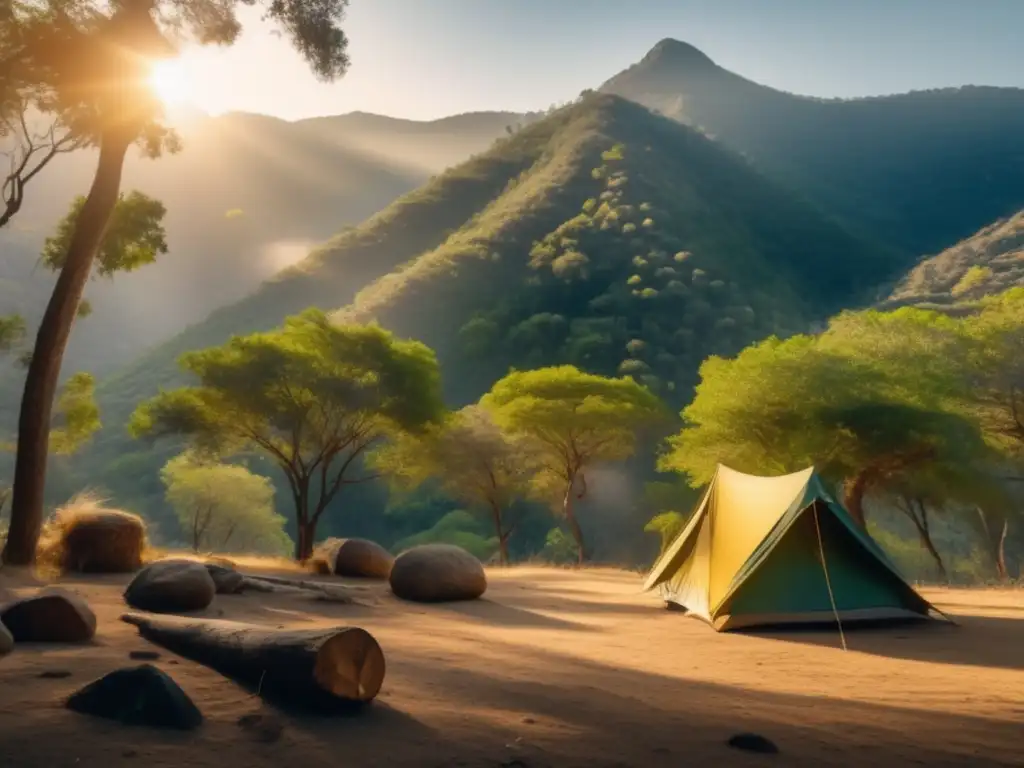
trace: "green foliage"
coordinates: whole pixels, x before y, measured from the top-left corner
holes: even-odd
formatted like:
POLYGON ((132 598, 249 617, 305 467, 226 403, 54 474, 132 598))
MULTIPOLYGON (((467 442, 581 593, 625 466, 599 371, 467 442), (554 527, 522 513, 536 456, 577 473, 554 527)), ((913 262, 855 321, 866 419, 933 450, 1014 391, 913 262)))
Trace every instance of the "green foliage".
MULTIPOLYGON (((121 194, 113 211, 96 258, 96 271, 99 276, 111 277, 117 272, 128 272, 154 262, 159 255, 167 253, 166 235, 162 224, 166 211, 162 203, 137 191, 121 194)), ((67 215, 58 223, 55 234, 46 240, 41 257, 42 263, 51 270, 58 271, 63 268, 70 243, 86 200, 83 195, 74 199, 67 215)))
POLYGON ((94 398, 94 380, 91 374, 78 371, 65 382, 54 406, 55 417, 55 426, 51 429, 49 437, 49 450, 53 455, 68 455, 77 451, 101 426, 98 406, 94 398))
POLYGON ((312 309, 288 320, 280 330, 235 338, 223 346, 182 355, 181 365, 200 380, 198 385, 166 391, 139 406, 130 425, 135 436, 182 436, 203 452, 224 455, 255 450, 276 464, 288 479, 299 528, 298 555, 309 556, 318 519, 342 487, 371 478, 351 476, 358 459, 383 436, 419 429, 441 418, 440 375, 434 353, 419 342, 399 341, 378 326, 336 326, 320 311, 312 309))
POLYGON ((526 495, 532 467, 530 448, 524 440, 511 438, 499 429, 488 412, 478 406, 469 406, 451 415, 441 424, 429 427, 418 434, 399 434, 371 456, 370 464, 389 477, 398 488, 405 491, 414 490, 433 480, 450 497, 470 506, 473 511, 492 522, 495 541, 500 542, 503 560, 507 559, 506 543, 514 528, 505 518, 505 513, 516 499, 526 495))
POLYGON ((974 288, 984 283, 993 276, 993 272, 990 267, 979 265, 973 265, 968 269, 954 286, 951 291, 954 296, 959 296, 969 292, 974 288))
POLYGON ((629 378, 613 379, 583 372, 572 365, 522 372, 512 372, 497 382, 481 400, 481 405, 493 414, 494 421, 509 434, 524 441, 535 458, 534 492, 567 518, 578 546, 579 560, 585 557, 582 532, 576 523, 572 507, 572 497, 583 498, 586 492, 585 471, 596 463, 622 460, 633 454, 638 431, 658 424, 665 416, 662 404, 650 391, 629 378))
POLYGON ((478 519, 465 511, 457 510, 448 514, 429 529, 401 540, 393 547, 393 551, 398 553, 412 547, 430 543, 442 543, 453 544, 466 550, 483 562, 490 560, 499 549, 499 537, 492 536, 488 537, 478 519))
POLYGON ((166 490, 167 500, 175 511, 182 531, 195 551, 233 552, 284 555, 292 549, 293 543, 284 530, 285 518, 275 512, 273 501, 275 489, 269 479, 252 473, 244 466, 205 461, 187 453, 172 458, 159 473, 166 490))
MULTIPOLYGON (((965 392, 954 353, 955 339, 942 333, 947 319, 931 313, 906 310, 889 315, 871 312, 841 315, 820 337, 797 336, 784 341, 773 338, 745 350, 733 360, 712 357, 703 364, 696 399, 683 411, 684 429, 669 441, 669 451, 661 458, 661 468, 686 472, 695 486, 707 483, 719 462, 753 474, 782 474, 814 464, 828 477, 879 486, 924 467, 942 467, 954 472, 973 465, 988 455, 977 424, 957 408, 965 392)), ((858 516, 860 499, 847 496, 852 511, 858 516)))
POLYGON ((687 517, 679 512, 669 511, 660 513, 649 520, 644 527, 645 532, 658 534, 660 543, 660 552, 663 553, 671 543, 681 532, 685 526, 687 517))
POLYGON ((550 530, 545 539, 544 546, 540 553, 540 558, 547 562, 558 564, 566 564, 574 562, 577 558, 577 545, 571 536, 562 529, 557 527, 550 530))
POLYGON ((0 316, 0 353, 6 353, 11 351, 24 341, 25 333, 25 323, 24 318, 16 314, 0 316))

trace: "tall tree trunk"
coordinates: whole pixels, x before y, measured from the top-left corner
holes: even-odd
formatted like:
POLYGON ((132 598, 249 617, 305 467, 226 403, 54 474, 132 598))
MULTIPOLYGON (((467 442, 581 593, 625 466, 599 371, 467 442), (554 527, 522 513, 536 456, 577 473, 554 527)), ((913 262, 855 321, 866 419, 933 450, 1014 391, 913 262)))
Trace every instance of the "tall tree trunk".
POLYGON ((1001 581, 1007 581, 1009 578, 1009 572, 1006 559, 1006 549, 1005 545, 1008 534, 1008 518, 1004 517, 1003 524, 996 552, 996 563, 997 573, 1001 581))
POLYGON ((948 582, 948 575, 943 561, 930 535, 930 528, 927 515, 927 506, 919 499, 907 499, 906 503, 913 514, 909 515, 917 528, 921 544, 935 561, 940 578, 943 582, 948 582))
POLYGON ((988 517, 982 507, 976 507, 981 525, 982 533, 986 546, 995 568, 998 579, 1004 581, 1008 579, 1008 572, 1005 555, 1005 540, 1008 529, 1007 520, 1004 515, 1000 537, 996 540, 995 533, 989 524, 988 517))
POLYGON ((507 547, 508 534, 504 531, 502 517, 502 513, 500 505, 493 500, 490 502, 493 521, 499 544, 499 554, 501 565, 508 565, 509 561, 508 546, 507 547))
POLYGON ((563 501, 563 513, 569 525, 571 533, 577 545, 577 563, 582 564, 585 562, 586 554, 582 530, 574 514, 574 497, 573 492, 575 484, 575 476, 568 486, 563 501))
POLYGON ((101 142, 98 165, 93 183, 75 226, 66 258, 41 322, 26 377, 21 404, 10 528, 3 556, 4 563, 27 565, 33 562, 42 524, 48 445, 53 403, 67 341, 95 258, 119 195, 123 165, 130 139, 122 136, 105 136, 101 142))
POLYGON ((297 527, 296 558, 297 562, 306 562, 312 555, 316 535, 317 521, 313 520, 300 520, 297 527))
POLYGON ((864 511, 864 499, 872 478, 872 471, 865 468, 850 481, 845 484, 844 491, 844 506, 859 526, 866 531, 866 519, 864 511))

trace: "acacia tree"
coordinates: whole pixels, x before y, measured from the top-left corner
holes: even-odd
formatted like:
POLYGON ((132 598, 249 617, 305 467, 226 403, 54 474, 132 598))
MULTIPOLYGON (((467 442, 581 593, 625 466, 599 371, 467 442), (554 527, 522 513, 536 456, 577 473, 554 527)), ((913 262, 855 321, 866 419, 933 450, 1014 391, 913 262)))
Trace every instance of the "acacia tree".
MULTIPOLYGON (((78 136, 98 148, 98 163, 92 186, 76 218, 61 271, 37 333, 21 406, 11 529, 4 557, 10 563, 26 564, 33 559, 41 522, 45 479, 47 430, 64 351, 92 265, 119 197, 123 163, 129 147, 138 143, 150 157, 177 148, 175 136, 160 123, 162 109, 147 82, 153 59, 174 55, 174 42, 188 37, 201 44, 232 44, 241 30, 235 13, 240 4, 252 5, 256 0, 70 0, 58 3, 42 0, 5 4, 0 22, 19 34, 0 37, 0 77, 24 94, 33 94, 34 106, 45 114, 58 116, 78 136)), ((329 80, 342 76, 348 67, 347 40, 340 26, 348 0, 265 0, 266 17, 281 28, 320 79, 329 80)))
POLYGON ((695 487, 708 482, 720 462, 751 473, 780 474, 815 465, 827 476, 844 483, 844 502, 854 518, 865 527, 864 496, 925 468, 970 466, 987 454, 977 423, 962 412, 963 390, 955 342, 946 343, 950 320, 928 312, 905 310, 888 315, 873 312, 842 315, 820 337, 798 336, 782 341, 773 338, 748 348, 732 360, 711 357, 700 367, 701 380, 692 403, 683 411, 684 429, 670 440, 660 463, 662 469, 686 472, 695 487))
POLYGON ((583 372, 573 366, 559 366, 509 374, 497 382, 479 403, 491 412, 496 423, 509 434, 526 441, 536 459, 535 487, 541 495, 557 493, 557 507, 566 520, 577 547, 577 561, 582 564, 587 556, 583 534, 574 510, 574 501, 584 499, 587 493, 586 471, 595 464, 626 459, 634 453, 638 431, 658 424, 666 414, 657 396, 630 378, 609 378, 583 372))
POLYGON ((285 476, 294 502, 297 530, 295 557, 303 561, 311 555, 318 523, 330 503, 345 486, 366 482, 378 476, 374 473, 356 474, 362 455, 388 435, 420 429, 443 418, 439 371, 433 351, 419 342, 398 340, 378 326, 335 326, 323 312, 313 309, 288 319, 279 330, 234 338, 223 346, 187 353, 178 360, 181 366, 200 380, 198 385, 166 391, 137 407, 129 427, 136 437, 182 436, 202 453, 228 455, 254 451, 273 461, 285 476))
POLYGON ((412 490, 431 480, 438 480, 442 490, 453 498, 476 509, 485 511, 491 518, 502 564, 509 563, 508 541, 516 526, 516 522, 506 523, 505 512, 515 499, 526 494, 531 473, 530 453, 525 441, 508 436, 496 425, 489 412, 474 404, 450 415, 444 423, 418 434, 401 434, 374 454, 371 460, 374 466, 391 477, 396 485, 406 490, 412 490))
POLYGON ((166 492, 167 501, 175 511, 182 529, 188 535, 193 551, 243 551, 257 551, 269 554, 283 554, 293 546, 284 529, 286 519, 275 512, 273 501, 274 487, 268 478, 254 474, 244 466, 205 461, 200 457, 185 453, 168 460, 160 473, 166 492))

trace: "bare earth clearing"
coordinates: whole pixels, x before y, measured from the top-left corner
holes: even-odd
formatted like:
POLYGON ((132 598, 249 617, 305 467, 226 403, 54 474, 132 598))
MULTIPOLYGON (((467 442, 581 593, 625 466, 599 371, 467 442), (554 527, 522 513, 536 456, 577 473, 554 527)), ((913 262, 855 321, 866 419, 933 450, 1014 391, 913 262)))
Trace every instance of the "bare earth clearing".
MULTIPOLYGON (((207 615, 276 625, 357 624, 374 633, 387 653, 388 672, 380 698, 368 711, 352 716, 318 717, 281 713, 218 674, 148 644, 119 620, 125 577, 65 581, 89 599, 101 624, 94 644, 82 647, 21 645, 0 662, 0 766, 41 768, 139 766, 154 768, 369 766, 506 766, 510 768, 714 765, 1024 765, 1024 590, 930 590, 925 594, 961 622, 961 627, 916 626, 847 632, 850 652, 842 652, 836 632, 717 635, 702 623, 663 609, 657 598, 639 594, 640 576, 609 570, 567 571, 526 567, 488 573, 491 585, 483 601, 437 606, 402 604, 377 585, 364 587, 365 605, 342 605, 261 594, 217 597, 207 615), (129 650, 160 650, 157 665, 172 675, 203 710, 207 722, 192 734, 132 728, 71 713, 62 707, 63 697, 102 674, 130 664, 129 650), (741 753, 724 745, 729 736, 746 730, 762 734, 778 744, 780 755, 741 753), (240 716, 263 711, 285 725, 277 741, 262 740, 238 724, 240 716), (39 676, 65 670, 67 677, 39 676)), ((28 578, 0 572, 0 601, 31 591, 28 578)))

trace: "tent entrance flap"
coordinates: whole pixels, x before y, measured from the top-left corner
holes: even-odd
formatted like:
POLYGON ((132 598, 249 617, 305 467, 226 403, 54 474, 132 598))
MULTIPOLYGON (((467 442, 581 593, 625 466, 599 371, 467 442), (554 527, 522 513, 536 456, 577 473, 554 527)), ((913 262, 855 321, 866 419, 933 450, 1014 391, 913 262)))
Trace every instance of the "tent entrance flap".
POLYGON ((908 584, 873 541, 854 524, 845 510, 830 498, 811 469, 778 478, 753 477, 721 466, 700 508, 678 539, 672 543, 655 567, 667 598, 722 630, 777 623, 848 622, 930 617, 931 605, 908 584))

